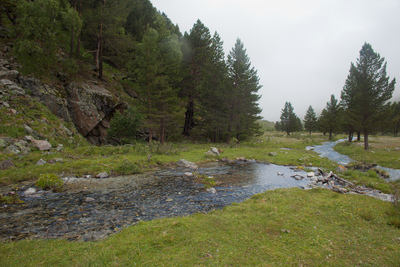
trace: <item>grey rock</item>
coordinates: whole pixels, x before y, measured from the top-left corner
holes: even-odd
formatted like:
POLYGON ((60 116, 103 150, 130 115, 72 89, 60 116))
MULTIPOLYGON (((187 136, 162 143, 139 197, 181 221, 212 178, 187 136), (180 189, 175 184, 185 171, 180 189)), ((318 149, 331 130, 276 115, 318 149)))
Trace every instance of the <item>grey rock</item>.
POLYGON ((277 156, 277 152, 270 152, 269 151, 268 156, 277 156))
POLYGON ((0 79, 0 85, 9 86, 15 84, 15 83, 7 79, 0 79))
POLYGON ((35 140, 34 137, 30 136, 26 136, 23 138, 27 141, 33 142, 35 140))
POLYGON ((62 130, 69 136, 73 136, 74 135, 73 132, 63 125, 61 125, 60 128, 62 130))
POLYGON ((6 80, 16 81, 17 78, 19 74, 19 72, 15 70, 0 70, 0 79, 8 79, 6 80))
POLYGON ((216 194, 217 192, 218 191, 214 188, 207 188, 206 191, 212 193, 212 194, 216 194))
POLYGON ((37 132, 32 129, 32 128, 25 124, 24 125, 23 124, 24 128, 28 135, 32 135, 36 137, 38 136, 37 132))
POLYGON ((109 176, 107 172, 101 172, 103 173, 99 173, 97 176, 96 174, 96 178, 105 179, 103 178, 108 178, 109 176))
POLYGON ((3 148, 7 146, 8 144, 5 139, 1 138, 0 139, 0 148, 3 148))
POLYGON ((16 85, 11 85, 10 87, 9 85, 9 89, 11 93, 11 94, 19 96, 25 96, 26 94, 24 90, 20 87, 16 85))
POLYGON ((189 172, 184 173, 184 176, 189 177, 193 177, 194 176, 193 173, 189 172))
POLYGON ((62 149, 63 151, 63 145, 62 144, 58 144, 57 148, 56 149, 59 153, 62 149))
POLYGON ((47 164, 45 163, 47 162, 42 159, 38 160, 36 163, 36 165, 41 166, 47 164))
POLYGON ((28 188, 25 192, 24 190, 24 195, 27 196, 29 196, 34 194, 38 191, 34 188, 28 188))
POLYGON ((3 101, 2 104, 4 107, 9 108, 10 106, 7 102, 3 101))
POLYGON ((194 169, 198 169, 198 167, 195 163, 188 161, 184 159, 180 159, 176 164, 177 164, 177 166, 184 168, 194 169))
POLYGON ((219 156, 220 155, 219 150, 215 147, 211 147, 209 151, 209 152, 213 152, 212 153, 219 156))
POLYGON ((307 177, 314 177, 315 175, 315 173, 313 172, 309 172, 307 175, 307 177))
POLYGON ((6 147, 5 150, 6 153, 15 154, 19 154, 22 152, 17 148, 19 147, 12 145, 10 145, 6 147))
POLYGON ((91 197, 87 197, 85 200, 85 202, 94 202, 95 200, 95 199, 91 197))
POLYGON ((48 141, 42 140, 35 140, 31 143, 41 151, 47 151, 51 149, 52 147, 52 146, 48 141))

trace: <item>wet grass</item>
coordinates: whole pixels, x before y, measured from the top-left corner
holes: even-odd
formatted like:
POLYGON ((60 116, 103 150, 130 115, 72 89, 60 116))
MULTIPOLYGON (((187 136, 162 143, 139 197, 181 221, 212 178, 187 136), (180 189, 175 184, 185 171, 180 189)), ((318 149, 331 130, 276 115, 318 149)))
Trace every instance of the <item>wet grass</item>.
POLYGON ((151 144, 139 143, 131 145, 114 147, 110 146, 97 147, 88 145, 84 142, 72 144, 67 144, 63 150, 47 152, 34 151, 26 156, 0 154, 0 160, 11 159, 16 167, 6 170, 0 171, 0 184, 4 185, 29 180, 35 180, 42 174, 50 173, 65 177, 89 175, 93 176, 101 172, 106 172, 113 175, 124 174, 132 174, 148 170, 158 166, 168 165, 177 161, 182 158, 194 162, 201 162, 220 159, 225 157, 231 159, 240 158, 253 159, 276 164, 308 167, 317 166, 327 169, 334 169, 337 165, 328 160, 321 158, 313 152, 305 150, 306 146, 317 144, 327 139, 321 135, 316 135, 311 137, 298 135, 288 138, 281 134, 270 134, 233 146, 222 144, 207 144, 185 143, 169 144, 162 146, 156 142, 151 144), (213 146, 224 151, 219 157, 208 157, 204 154, 213 146), (54 160, 58 163, 39 166, 34 164, 41 159, 48 161, 54 160), (275 153, 271 157, 269 153, 275 153))
POLYGON ((127 228, 103 241, 97 242, 70 242, 62 240, 28 240, 0 245, 0 266, 6 266, 136 266, 268 266, 272 265, 295 266, 398 266, 400 262, 400 229, 395 224, 400 212, 389 203, 365 196, 353 195, 342 195, 323 189, 315 189, 308 191, 293 188, 270 191, 256 195, 247 201, 205 214, 197 214, 189 217, 162 219, 143 223, 127 228))
POLYGON ((377 164, 381 166, 386 167, 397 169, 400 169, 400 137, 378 136, 373 136, 369 138, 370 150, 365 152, 364 145, 363 141, 359 142, 354 142, 350 143, 346 142, 336 145, 334 149, 338 152, 342 154, 347 155, 351 158, 360 162, 373 163, 377 164))

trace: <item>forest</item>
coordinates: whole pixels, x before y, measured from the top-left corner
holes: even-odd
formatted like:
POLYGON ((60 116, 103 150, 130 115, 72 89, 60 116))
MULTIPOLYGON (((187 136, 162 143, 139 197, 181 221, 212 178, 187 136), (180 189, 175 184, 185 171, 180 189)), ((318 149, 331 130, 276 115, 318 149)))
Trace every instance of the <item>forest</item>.
MULTIPOLYGON (((75 80, 83 80, 87 69, 95 69, 99 81, 105 81, 104 74, 109 69, 118 70, 122 76, 120 83, 130 97, 122 96, 128 107, 124 112, 115 114, 108 133, 110 140, 120 143, 128 143, 138 138, 139 133, 145 129, 148 141, 157 140, 162 144, 167 141, 175 141, 183 138, 213 142, 238 142, 261 133, 269 123, 261 120, 258 101, 261 96, 257 93, 261 87, 256 69, 252 66, 243 42, 238 38, 228 55, 224 54, 223 42, 217 32, 213 33, 198 19, 189 32, 182 33, 166 14, 160 12, 147 0, 37 0, 33 1, 17 0, 4 0, 0 7, 0 27, 13 42, 13 52, 21 66, 22 74, 43 77, 61 72, 75 80)), ((336 133, 348 133, 350 142, 355 133, 360 141, 360 134, 364 134, 365 149, 368 150, 368 135, 379 132, 397 135, 400 127, 400 102, 390 103, 396 80, 387 77, 385 59, 373 50, 370 44, 364 43, 357 64, 352 64, 339 100, 333 95, 318 117, 311 105, 308 109, 306 116, 302 119, 297 116, 291 103, 286 101, 279 121, 275 123, 275 130, 291 133, 300 131, 328 133, 330 138, 336 133)))
POLYGON ((131 97, 125 97, 128 107, 123 114, 116 114, 111 123, 109 137, 121 143, 129 142, 136 138, 139 130, 146 129, 149 141, 158 140, 163 144, 166 140, 175 140, 184 137, 197 140, 207 140, 215 142, 228 142, 242 140, 261 132, 258 122, 261 110, 257 102, 260 97, 257 93, 261 87, 256 70, 252 67, 243 43, 239 38, 228 56, 224 54, 223 43, 217 32, 211 34, 208 28, 198 19, 191 30, 182 34, 166 15, 157 11, 148 0, 93 0, 89 1, 77 0, 66 1, 48 0, 25 1, 9 0, 2 3, 1 24, 14 41, 13 51, 22 67, 22 73, 26 75, 45 76, 55 72, 55 66, 74 79, 86 79, 78 75, 86 72, 84 68, 92 68, 97 71, 99 80, 103 81, 106 68, 117 69, 123 75, 121 83, 131 97))

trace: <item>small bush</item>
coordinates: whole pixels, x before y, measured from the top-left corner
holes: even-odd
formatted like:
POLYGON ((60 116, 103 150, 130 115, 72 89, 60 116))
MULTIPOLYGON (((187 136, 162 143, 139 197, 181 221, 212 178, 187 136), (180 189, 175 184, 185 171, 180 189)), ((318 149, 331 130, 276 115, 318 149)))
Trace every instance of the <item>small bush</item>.
POLYGON ((63 183, 63 181, 57 175, 53 174, 41 174, 38 180, 35 185, 38 187, 43 189, 44 190, 58 190, 62 187, 63 183))

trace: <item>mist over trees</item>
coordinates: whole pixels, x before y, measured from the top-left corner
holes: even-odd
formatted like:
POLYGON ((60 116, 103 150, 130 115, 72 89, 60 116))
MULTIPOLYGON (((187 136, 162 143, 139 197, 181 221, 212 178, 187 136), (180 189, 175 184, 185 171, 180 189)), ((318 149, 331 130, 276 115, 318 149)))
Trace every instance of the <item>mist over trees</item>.
MULTIPOLYGON (((129 108, 128 114, 137 113, 135 123, 127 121, 127 115, 120 114, 114 119, 123 125, 140 125, 146 133, 148 141, 156 140, 163 143, 169 140, 186 139, 229 143, 231 139, 244 140, 261 133, 260 118, 261 109, 258 103, 260 86, 256 68, 252 67, 243 41, 238 38, 228 55, 224 55, 224 45, 217 31, 213 35, 200 19, 195 22, 191 30, 182 34, 179 28, 163 13, 158 12, 149 0, 37 0, 33 1, 13 0, 3 0, 0 4, 0 25, 7 29, 9 37, 14 41, 13 51, 22 67, 22 74, 40 76, 64 74, 71 80, 85 78, 78 75, 95 70, 100 81, 106 83, 111 72, 118 72, 119 77, 114 76, 126 93, 122 98, 129 108)), ((275 123, 275 130, 290 133, 306 130, 310 134, 316 131, 328 133, 331 139, 334 133, 347 133, 351 142, 355 133, 364 135, 364 149, 369 149, 368 140, 369 135, 378 131, 398 135, 400 124, 400 102, 389 103, 397 80, 387 77, 385 59, 373 50, 370 44, 364 43, 356 63, 352 63, 339 100, 333 95, 318 117, 311 105, 302 121, 295 113, 291 103, 287 101, 281 112, 280 121, 275 123)), ((125 139, 116 132, 109 131, 116 138, 125 139)), ((138 134, 135 128, 135 134, 126 137, 131 139, 138 134)))
MULTIPOLYGON (((62 72, 73 79, 81 73, 86 73, 91 69, 96 71, 101 82, 107 82, 105 76, 113 67, 124 76, 120 81, 130 97, 123 96, 129 107, 136 107, 127 110, 127 114, 134 112, 144 114, 136 116, 135 122, 129 121, 126 114, 117 114, 112 127, 119 129, 124 125, 140 125, 147 131, 148 141, 157 140, 162 143, 183 136, 190 139, 218 142, 229 142, 234 137, 240 141, 260 133, 259 116, 261 110, 258 105, 260 85, 256 70, 251 65, 242 41, 238 39, 231 52, 226 56, 221 38, 217 32, 212 35, 207 27, 198 19, 189 32, 181 33, 178 26, 174 25, 167 15, 156 10, 149 0, 37 0, 33 1, 13 0, 5 0, 1 2, 0 24, 10 29, 10 37, 15 40, 14 52, 22 66, 22 72, 27 75, 45 76, 58 71, 62 72)), ((121 131, 110 131, 111 135, 122 140, 121 131)), ((125 134, 128 139, 132 139, 132 135, 125 134)))

